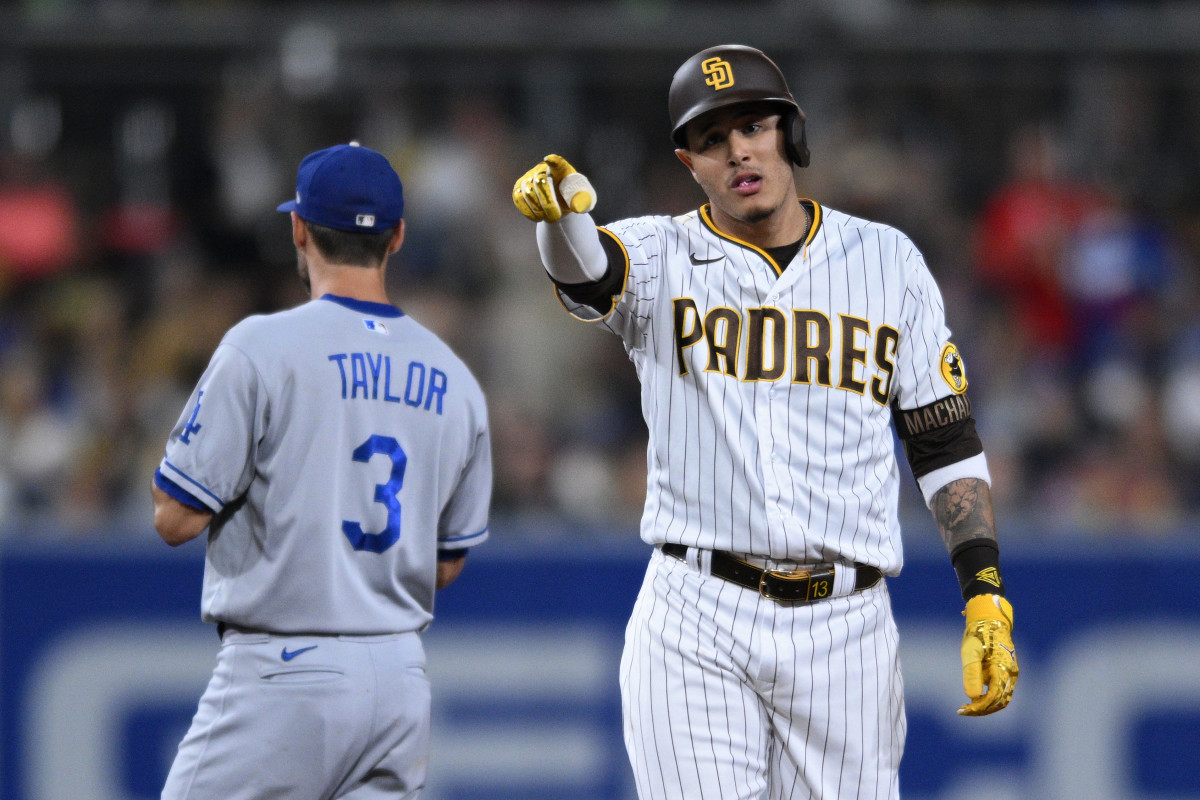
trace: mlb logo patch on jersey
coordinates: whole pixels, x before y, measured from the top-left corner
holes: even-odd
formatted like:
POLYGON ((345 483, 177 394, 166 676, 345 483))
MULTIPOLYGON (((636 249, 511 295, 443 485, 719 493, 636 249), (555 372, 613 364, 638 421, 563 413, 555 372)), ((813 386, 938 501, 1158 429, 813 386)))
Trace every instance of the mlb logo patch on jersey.
POLYGON ((384 322, 372 319, 364 319, 363 321, 365 326, 368 330, 385 336, 389 334, 388 328, 384 322))

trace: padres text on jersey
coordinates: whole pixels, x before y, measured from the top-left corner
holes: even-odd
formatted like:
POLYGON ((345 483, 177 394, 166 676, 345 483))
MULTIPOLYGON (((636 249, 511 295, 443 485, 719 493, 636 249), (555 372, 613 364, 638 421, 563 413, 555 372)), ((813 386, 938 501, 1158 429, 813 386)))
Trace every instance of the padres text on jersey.
POLYGON ((835 324, 822 310, 764 307, 737 310, 723 305, 703 312, 693 298, 674 299, 675 344, 680 377, 698 365, 705 372, 748 381, 774 381, 787 379, 795 383, 823 385, 862 394, 870 387, 871 398, 885 406, 890 397, 899 332, 890 325, 874 325, 868 320, 840 313, 835 324), (702 342, 703 353, 691 349, 702 342))
POLYGON ((575 317, 595 321, 620 336, 642 382, 642 406, 649 432, 648 490, 640 534, 649 543, 671 542, 808 563, 869 563, 893 574, 903 564, 899 520, 894 512, 900 487, 891 408, 920 409, 957 394, 961 360, 952 358, 941 295, 917 247, 900 231, 806 201, 814 223, 800 251, 789 264, 776 264, 767 251, 718 231, 705 208, 677 217, 650 216, 621 220, 600 229, 619 243, 627 278, 605 315, 560 293, 560 299, 575 317))

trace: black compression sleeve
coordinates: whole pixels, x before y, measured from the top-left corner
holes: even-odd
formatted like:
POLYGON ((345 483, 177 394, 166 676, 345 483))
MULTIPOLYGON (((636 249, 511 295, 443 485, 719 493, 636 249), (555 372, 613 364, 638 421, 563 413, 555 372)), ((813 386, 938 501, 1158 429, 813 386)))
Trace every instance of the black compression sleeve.
POLYGON ((983 447, 977 433, 971 404, 966 394, 949 396, 917 409, 901 410, 893 403, 893 419, 907 458, 915 477, 919 478, 935 470, 982 453, 983 447))

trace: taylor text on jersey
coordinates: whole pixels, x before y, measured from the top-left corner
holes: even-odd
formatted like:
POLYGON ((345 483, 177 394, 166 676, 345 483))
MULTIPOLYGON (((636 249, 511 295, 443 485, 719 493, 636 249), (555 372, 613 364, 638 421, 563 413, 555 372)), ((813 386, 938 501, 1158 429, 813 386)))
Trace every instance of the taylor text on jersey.
MULTIPOLYGON (((448 386, 446 373, 441 370, 416 361, 409 362, 402 394, 396 395, 393 391, 393 371, 391 357, 385 354, 353 352, 328 355, 328 360, 337 365, 340 382, 340 395, 342 399, 381 400, 385 402, 404 403, 415 408, 435 410, 440 416, 443 412, 443 402, 448 386)), ((400 380, 397 375, 397 389, 400 380)))

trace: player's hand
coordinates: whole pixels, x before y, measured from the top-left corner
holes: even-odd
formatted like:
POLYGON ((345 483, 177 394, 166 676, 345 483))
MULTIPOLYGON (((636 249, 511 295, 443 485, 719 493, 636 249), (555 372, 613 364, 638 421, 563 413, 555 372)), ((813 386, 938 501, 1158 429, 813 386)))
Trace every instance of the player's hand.
POLYGON ((966 618, 966 626, 961 648, 964 690, 971 701, 959 708, 960 715, 981 716, 1003 709, 1010 702, 1018 676, 1018 670, 1012 638, 1013 612, 1010 603, 1000 595, 986 594, 970 598, 963 613, 966 618))
POLYGON ((551 154, 527 172, 514 184, 513 201, 519 211, 530 220, 536 221, 557 222, 564 214, 573 211, 577 213, 589 212, 595 207, 596 193, 589 181, 561 156, 551 154))

